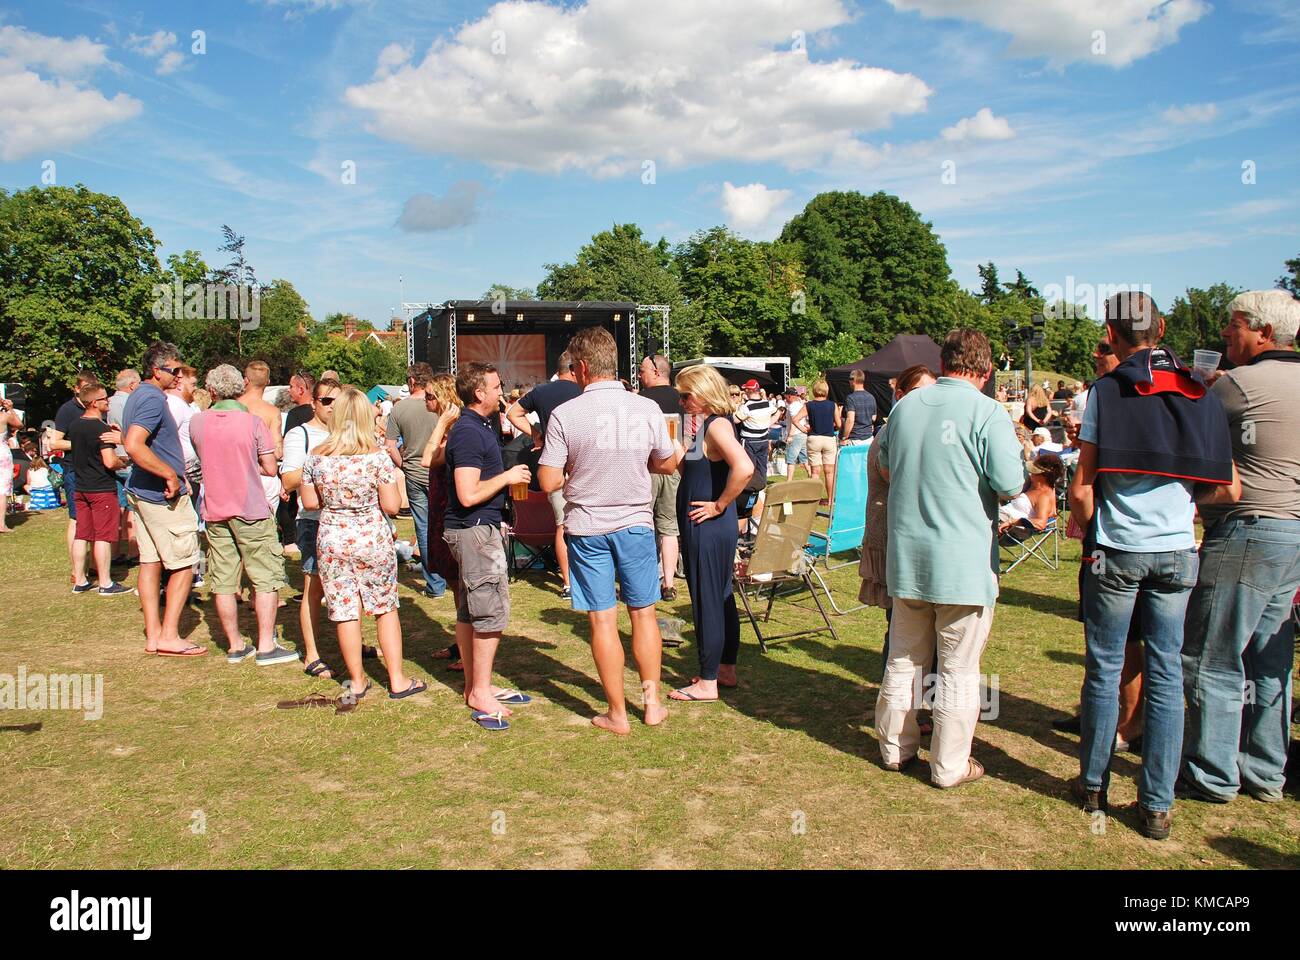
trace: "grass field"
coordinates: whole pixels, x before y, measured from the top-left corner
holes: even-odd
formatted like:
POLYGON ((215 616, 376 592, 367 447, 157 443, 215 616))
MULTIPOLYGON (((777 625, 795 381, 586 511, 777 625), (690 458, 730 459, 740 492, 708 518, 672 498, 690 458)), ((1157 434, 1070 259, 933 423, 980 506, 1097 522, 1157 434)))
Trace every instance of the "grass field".
MULTIPOLYGON (((1067 781, 1077 773, 1077 737, 1055 733, 1047 724, 1076 705, 1083 662, 1081 628, 1074 620, 1077 544, 1065 544, 1061 571, 1023 565, 1006 578, 983 668, 1000 683, 999 717, 978 727, 974 753, 990 774, 981 782, 951 792, 930 787, 924 764, 901 776, 881 770, 871 724, 885 620, 877 609, 837 617, 838 645, 825 636, 786 641, 762 656, 746 624, 738 688, 717 704, 673 705, 666 725, 618 739, 590 727, 601 696, 585 637, 585 621, 559 600, 555 582, 534 573, 514 585, 512 622, 498 660, 499 682, 534 695, 504 735, 479 730, 461 703, 458 678, 431 654, 449 641, 454 612, 450 600, 416 597, 414 576, 403 573, 402 618, 411 673, 431 681, 427 695, 390 703, 379 685, 355 713, 275 709, 276 701, 339 688, 304 676, 300 667, 228 666, 212 640, 218 633, 211 604, 192 605, 183 630, 213 652, 193 661, 145 657, 136 599, 70 595, 61 514, 29 517, 0 541, 0 607, 5 615, 0 671, 102 673, 106 706, 99 721, 71 711, 7 711, 0 715, 0 760, 6 773, 0 812, 0 866, 8 868, 347 867, 898 867, 1107 868, 1300 867, 1300 802, 1265 805, 1243 796, 1227 807, 1178 802, 1171 841, 1149 842, 1136 833, 1136 810, 1117 809, 1101 834, 1067 796, 1067 781)), ((665 679, 689 682, 697 658, 688 629, 686 646, 665 651, 665 679)), ((1135 757, 1119 756, 1111 798, 1117 808, 1134 802, 1135 757)), ((836 571, 834 586, 846 599, 856 594, 856 567, 836 571)), ((778 617, 788 624, 808 621, 807 610, 778 603, 778 617)), ((297 606, 280 611, 288 642, 297 638, 297 606)), ((683 589, 671 612, 690 619, 683 589)), ((327 659, 340 663, 332 638, 322 646, 327 659)), ((382 683, 382 665, 369 662, 375 680, 382 683)))

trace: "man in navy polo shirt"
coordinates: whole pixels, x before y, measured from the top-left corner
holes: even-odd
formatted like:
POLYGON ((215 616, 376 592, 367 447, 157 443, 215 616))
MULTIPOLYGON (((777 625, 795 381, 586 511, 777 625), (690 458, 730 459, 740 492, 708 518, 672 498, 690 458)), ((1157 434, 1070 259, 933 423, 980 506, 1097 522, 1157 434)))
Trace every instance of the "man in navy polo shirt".
POLYGON ((465 700, 472 711, 472 719, 486 730, 508 730, 506 704, 522 704, 530 700, 524 694, 491 686, 494 657, 509 616, 508 570, 502 528, 502 511, 506 490, 512 483, 528 483, 532 475, 524 463, 504 471, 500 446, 491 420, 496 418, 502 393, 500 378, 493 365, 473 361, 459 371, 455 387, 465 408, 450 432, 445 449, 449 499, 444 522, 444 538, 460 568, 457 602, 456 640, 466 677, 465 700))

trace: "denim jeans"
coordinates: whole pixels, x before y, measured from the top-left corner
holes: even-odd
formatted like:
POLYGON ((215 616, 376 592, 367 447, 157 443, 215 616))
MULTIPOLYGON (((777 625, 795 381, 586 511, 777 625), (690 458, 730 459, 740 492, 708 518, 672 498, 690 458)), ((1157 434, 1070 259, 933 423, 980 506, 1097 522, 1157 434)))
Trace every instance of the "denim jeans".
MULTIPOLYGON (((408 477, 406 481, 406 490, 408 502, 415 527, 417 540, 423 557, 429 549, 428 540, 428 486, 415 481, 408 477)), ((437 595, 442 595, 447 587, 445 579, 425 565, 423 572, 428 590, 437 595)))
POLYGON ((1188 705, 1183 775, 1207 792, 1228 800, 1244 785, 1251 792, 1281 797, 1288 750, 1295 629, 1290 615, 1293 598, 1300 583, 1300 521, 1262 518, 1223 520, 1206 533, 1202 546, 1199 580, 1188 607, 1183 658, 1184 681, 1188 705))
POLYGON ((1146 703, 1142 768, 1138 781, 1139 803, 1151 811, 1167 811, 1172 808, 1174 787, 1180 761, 1184 719, 1181 658, 1185 612, 1197 579, 1198 557, 1195 550, 1149 553, 1127 552, 1104 547, 1084 578, 1086 668, 1081 700, 1081 774, 1085 787, 1104 790, 1108 787, 1118 723, 1120 678, 1131 621, 1136 608, 1142 627, 1142 637, 1146 645, 1145 688, 1146 703))

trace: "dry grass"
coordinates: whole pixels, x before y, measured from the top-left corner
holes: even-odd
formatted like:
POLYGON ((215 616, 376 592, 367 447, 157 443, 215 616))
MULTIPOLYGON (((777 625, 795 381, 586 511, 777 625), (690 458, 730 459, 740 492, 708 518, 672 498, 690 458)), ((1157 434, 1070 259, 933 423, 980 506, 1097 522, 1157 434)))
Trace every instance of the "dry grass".
MULTIPOLYGON (((1000 677, 1000 717, 979 727, 975 752, 991 776, 953 793, 934 790, 922 775, 890 775, 880 768, 870 725, 885 621, 876 609, 837 618, 840 643, 817 637, 784 643, 761 657, 746 627, 739 688, 719 704, 675 705, 666 726, 619 739, 596 732, 587 722, 601 701, 582 620, 559 601, 554 583, 535 575, 514 585, 512 625, 498 662, 500 681, 533 694, 508 734, 487 734, 468 721, 455 675, 431 654, 449 640, 452 604, 415 596, 415 578, 403 573, 403 620, 411 672, 431 682, 429 694, 395 704, 378 688, 355 714, 275 710, 276 700, 338 689, 289 667, 228 666, 218 652, 192 662, 144 657, 135 600, 69 595, 60 516, 31 517, 0 543, 6 574, 0 581, 6 624, 0 671, 103 673, 106 705, 101 721, 59 711, 8 713, 3 726, 41 725, 37 731, 0 731, 0 758, 7 775, 0 815, 0 866, 9 867, 952 867, 1300 867, 1300 807, 1293 798, 1272 807, 1244 798, 1224 808, 1179 802, 1173 840, 1154 844, 1136 834, 1132 815, 1121 810, 1102 836, 1066 798, 1066 782, 1077 770, 1077 738, 1054 733, 1047 722, 1074 707, 1081 678, 1082 634, 1073 618, 1074 565, 1055 573, 1022 565, 1006 582, 983 668, 1000 677)), ((690 679, 696 656, 690 643, 664 655, 668 680, 690 679)), ((194 641, 211 645, 215 620, 207 604, 186 615, 194 641)), ((1117 759, 1113 801, 1134 800, 1132 757, 1117 759)), ((857 581, 851 566, 835 573, 835 588, 851 596, 857 581)), ((296 605, 280 612, 289 642, 297 637, 296 605)), ((807 617, 800 609, 777 605, 788 623, 807 617)), ((684 591, 673 612, 690 617, 684 591)))

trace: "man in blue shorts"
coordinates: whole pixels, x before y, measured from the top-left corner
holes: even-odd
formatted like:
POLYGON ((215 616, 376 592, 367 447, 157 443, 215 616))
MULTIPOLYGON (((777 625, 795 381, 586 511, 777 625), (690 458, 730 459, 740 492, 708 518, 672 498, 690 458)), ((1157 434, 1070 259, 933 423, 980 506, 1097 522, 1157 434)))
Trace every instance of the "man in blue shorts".
POLYGON ((596 727, 621 735, 630 733, 623 687, 624 654, 617 627, 616 581, 632 622, 632 649, 643 687, 646 725, 660 724, 668 713, 659 701, 662 642, 655 613, 660 594, 659 562, 654 526, 651 473, 669 474, 675 453, 661 408, 655 401, 626 391, 617 377, 617 346, 611 334, 596 326, 579 331, 567 347, 575 377, 583 393, 559 406, 551 414, 539 463, 539 483, 547 493, 563 488, 573 609, 589 613, 593 654, 609 708, 591 721, 596 727))

